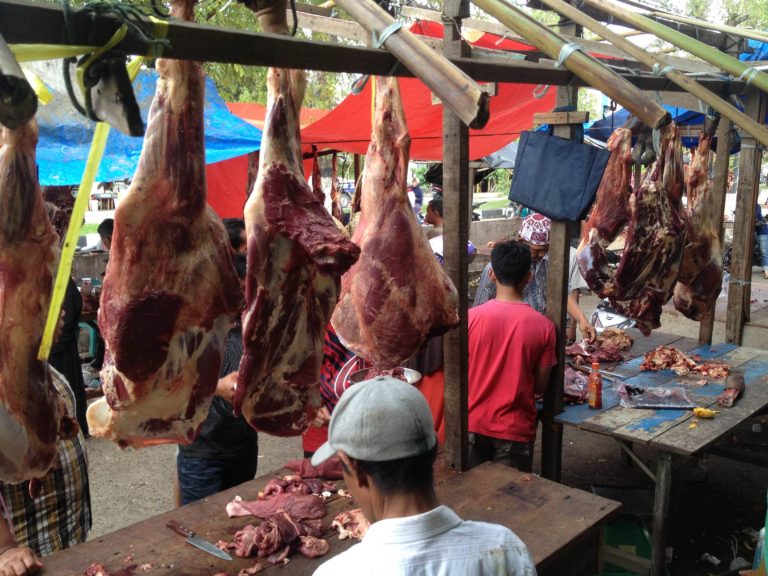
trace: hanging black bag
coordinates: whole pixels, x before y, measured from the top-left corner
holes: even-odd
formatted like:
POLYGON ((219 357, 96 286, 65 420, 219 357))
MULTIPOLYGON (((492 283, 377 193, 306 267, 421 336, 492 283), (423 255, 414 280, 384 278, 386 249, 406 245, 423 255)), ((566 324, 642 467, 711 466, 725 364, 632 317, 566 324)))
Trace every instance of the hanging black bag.
POLYGON ((554 220, 578 221, 585 218, 592 203, 606 167, 610 152, 575 140, 561 138, 544 132, 522 132, 517 153, 513 177, 508 198, 554 220))

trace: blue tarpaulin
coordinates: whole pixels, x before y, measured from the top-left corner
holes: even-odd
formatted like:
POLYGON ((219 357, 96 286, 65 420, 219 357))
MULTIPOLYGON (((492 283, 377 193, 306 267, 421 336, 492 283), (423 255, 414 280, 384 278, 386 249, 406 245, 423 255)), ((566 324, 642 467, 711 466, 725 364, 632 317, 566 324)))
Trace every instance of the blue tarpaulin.
MULTIPOLYGON (((40 137, 37 152, 40 181, 42 185, 74 185, 80 182, 88 155, 95 124, 78 113, 72 106, 66 93, 57 85, 62 69, 58 66, 48 70, 34 69, 52 91, 54 98, 50 104, 39 106, 37 116, 40 127, 40 137)), ((228 111, 212 80, 206 78, 205 127, 207 164, 226 160, 258 150, 261 143, 261 130, 242 120, 228 111)), ((136 169, 143 142, 142 137, 130 137, 111 129, 105 153, 96 178, 97 182, 108 182, 130 178, 136 169)), ((153 70, 141 70, 134 84, 134 90, 146 126, 147 115, 156 87, 157 73, 153 70)))

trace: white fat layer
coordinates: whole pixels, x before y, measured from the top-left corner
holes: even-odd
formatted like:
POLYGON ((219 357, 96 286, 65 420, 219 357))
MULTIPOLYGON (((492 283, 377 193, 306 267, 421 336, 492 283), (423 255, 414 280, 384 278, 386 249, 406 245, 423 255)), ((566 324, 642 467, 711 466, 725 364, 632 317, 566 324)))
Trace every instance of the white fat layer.
POLYGON ((88 420, 93 435, 122 441, 136 447, 161 443, 189 441, 189 431, 194 431, 206 418, 212 397, 208 398, 198 406, 192 418, 186 418, 186 411, 199 376, 197 365, 198 359, 210 344, 214 343, 222 357, 227 334, 231 324, 225 314, 215 320, 212 329, 207 331, 199 327, 193 327, 183 333, 176 334, 170 342, 168 355, 165 364, 147 380, 139 383, 131 381, 111 364, 102 373, 105 387, 114 387, 113 380, 115 375, 119 375, 129 395, 118 410, 113 410, 103 398, 90 406, 87 414, 88 420), (170 422, 170 428, 155 433, 146 431, 142 426, 146 421, 155 419, 170 422), (192 356, 188 356, 185 342, 198 334, 202 335, 201 343, 195 350, 192 356))

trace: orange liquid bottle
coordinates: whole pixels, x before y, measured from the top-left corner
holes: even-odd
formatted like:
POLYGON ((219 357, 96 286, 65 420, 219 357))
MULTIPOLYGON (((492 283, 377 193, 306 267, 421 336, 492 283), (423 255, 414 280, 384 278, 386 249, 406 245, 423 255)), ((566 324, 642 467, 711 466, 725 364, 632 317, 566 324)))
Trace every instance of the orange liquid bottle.
POLYGON ((592 365, 592 369, 588 379, 588 406, 593 409, 602 409, 602 377, 599 372, 600 365, 595 361, 592 365))

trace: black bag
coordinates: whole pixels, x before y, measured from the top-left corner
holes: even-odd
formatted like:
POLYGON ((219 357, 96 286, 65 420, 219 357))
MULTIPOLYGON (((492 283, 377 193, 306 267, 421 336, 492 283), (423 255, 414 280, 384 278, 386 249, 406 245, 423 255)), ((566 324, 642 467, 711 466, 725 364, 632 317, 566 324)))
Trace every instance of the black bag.
POLYGON ((565 139, 542 132, 522 132, 516 158, 513 177, 508 198, 542 214, 554 220, 579 221, 585 218, 592 203, 606 167, 610 155, 608 151, 575 140, 565 139))

